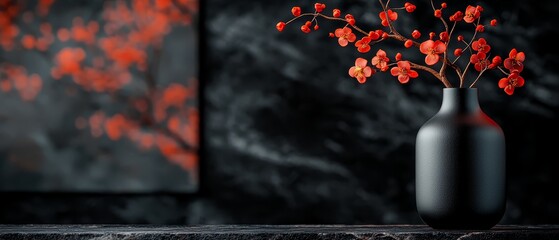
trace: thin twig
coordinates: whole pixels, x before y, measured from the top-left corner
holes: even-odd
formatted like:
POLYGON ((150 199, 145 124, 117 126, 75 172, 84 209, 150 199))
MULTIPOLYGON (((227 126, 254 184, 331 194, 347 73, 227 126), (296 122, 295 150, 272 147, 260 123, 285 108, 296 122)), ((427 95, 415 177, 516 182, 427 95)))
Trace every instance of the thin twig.
POLYGON ((423 65, 418 64, 408 61, 410 64, 411 68, 422 70, 430 73, 438 79, 443 83, 445 87, 450 88, 451 86, 451 84, 447 81, 449 80, 444 79, 438 72, 431 68, 423 65))
POLYGON ((472 88, 480 78, 482 75, 487 69, 486 67, 485 69, 484 69, 480 72, 478 76, 474 81, 469 87, 472 88))

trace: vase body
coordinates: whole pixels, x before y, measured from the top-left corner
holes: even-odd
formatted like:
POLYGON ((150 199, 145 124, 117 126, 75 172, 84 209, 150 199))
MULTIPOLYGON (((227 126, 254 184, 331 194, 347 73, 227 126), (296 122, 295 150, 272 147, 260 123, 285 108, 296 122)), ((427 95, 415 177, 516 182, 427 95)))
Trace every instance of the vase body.
POLYGON ((479 105, 477 88, 444 88, 443 93, 443 101, 439 112, 423 125, 418 132, 416 140, 416 202, 417 210, 422 220, 431 227, 438 229, 488 229, 496 225, 503 216, 506 203, 506 185, 505 140, 503 132, 497 123, 484 113, 479 105))

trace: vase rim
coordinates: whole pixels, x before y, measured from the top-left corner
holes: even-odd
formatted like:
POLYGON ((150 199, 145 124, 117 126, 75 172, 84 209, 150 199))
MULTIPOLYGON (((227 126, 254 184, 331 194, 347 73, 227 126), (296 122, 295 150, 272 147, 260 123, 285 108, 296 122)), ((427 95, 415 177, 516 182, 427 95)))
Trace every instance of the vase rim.
POLYGON ((447 87, 443 88, 443 91, 476 91, 479 89, 475 88, 468 88, 452 87, 447 87))

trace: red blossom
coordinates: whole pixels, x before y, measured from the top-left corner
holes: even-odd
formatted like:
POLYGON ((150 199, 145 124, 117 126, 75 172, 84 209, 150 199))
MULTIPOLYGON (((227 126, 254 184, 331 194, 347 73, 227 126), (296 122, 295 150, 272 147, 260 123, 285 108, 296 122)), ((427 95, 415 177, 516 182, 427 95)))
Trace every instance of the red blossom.
POLYGON ((439 35, 440 40, 444 42, 448 42, 449 40, 449 36, 448 32, 444 31, 445 32, 441 32, 439 35))
POLYGON ((464 40, 463 36, 462 35, 458 35, 457 37, 457 41, 461 41, 460 42, 464 40))
POLYGON ((454 50, 454 55, 456 56, 460 56, 462 54, 463 50, 459 48, 458 48, 454 50))
POLYGON ((381 11, 379 14, 379 16, 381 20, 381 24, 386 27, 387 26, 389 26, 389 21, 393 21, 397 20, 398 16, 397 12, 393 11, 389 9, 385 12, 386 11, 381 11), (387 17, 388 14, 388 19, 387 17))
POLYGON ((441 18, 442 14, 442 11, 440 9, 436 9, 434 12, 434 16, 438 18, 441 18))
POLYGON ((421 37, 421 33, 417 30, 414 30, 412 33, 412 37, 415 39, 417 39, 421 37))
POLYGON ((485 29, 484 25, 480 24, 478 25, 477 25, 475 30, 478 32, 484 32, 485 30, 485 29))
POLYGON ((523 63, 525 59, 525 55, 524 52, 517 52, 517 50, 516 49, 512 49, 509 54, 509 58, 504 59, 504 67, 510 71, 513 72, 522 72, 523 68, 523 63))
POLYGON ((492 19, 490 22, 490 25, 493 26, 497 26, 498 23, 496 19, 492 19))
POLYGON ((486 54, 483 52, 478 52, 477 54, 473 54, 470 58, 470 62, 473 64, 475 69, 480 72, 484 70, 488 67, 489 63, 489 62, 486 58, 486 54))
POLYGON ((301 31, 305 33, 309 33, 311 30, 309 26, 307 25, 302 25, 301 27, 301 31))
POLYGON ((510 74, 507 78, 503 78, 498 82, 499 87, 504 89, 504 90, 508 95, 512 95, 514 92, 515 88, 520 87, 521 87, 525 84, 525 80, 517 73, 515 72, 510 74))
POLYGON ((297 17, 300 16, 301 12, 301 8, 297 6, 296 6, 292 8, 291 11, 293 15, 293 16, 297 17))
POLYGON ((380 34, 375 31, 371 31, 368 33, 368 37, 372 40, 375 40, 379 39, 381 34, 380 34))
POLYGON ((416 8, 417 7, 413 4, 408 2, 407 1, 404 5, 405 10, 410 13, 414 12, 416 8))
POLYGON ((439 54, 443 54, 446 49, 446 45, 442 42, 438 40, 436 41, 430 40, 428 40, 420 44, 420 51, 424 54, 426 54, 425 60, 426 64, 430 65, 434 65, 438 62, 440 58, 439 54))
POLYGON ((358 51, 362 53, 366 53, 370 51, 371 48, 369 44, 371 40, 369 37, 364 37, 360 40, 356 41, 355 46, 356 46, 358 51))
POLYGON ((333 17, 339 18, 341 15, 341 10, 337 9, 333 9, 333 17))
POLYGON ((444 2, 442 3, 441 4, 441 8, 444 8, 442 9, 447 8, 447 4, 448 3, 444 2))
POLYGON ((454 21, 458 22, 463 20, 464 14, 460 11, 455 12, 453 15, 452 14, 449 18, 449 20, 454 22, 454 21))
POLYGON ((353 42, 356 40, 356 36, 352 31, 350 28, 346 27, 342 28, 339 28, 335 30, 335 36, 338 37, 338 42, 340 46, 344 47, 348 45, 348 42, 353 42))
POLYGON ((375 73, 375 70, 368 66, 367 65, 367 60, 362 58, 357 58, 355 62, 355 66, 352 66, 349 70, 349 75, 354 78, 356 78, 358 82, 362 84, 366 82, 367 78, 371 76, 375 73))
POLYGON ((375 57, 373 57, 371 62, 374 66, 382 71, 386 71, 388 68, 388 62, 390 61, 388 57, 387 56, 385 51, 381 49, 380 48, 377 52, 375 57))
POLYGON ((393 67, 390 72, 392 76, 398 76, 398 79, 400 83, 404 84, 408 82, 410 78, 416 78, 418 77, 418 73, 414 70, 411 69, 411 64, 407 61, 400 61, 397 63, 397 67, 393 67))
POLYGON ((481 12, 479 8, 469 5, 466 10, 465 12, 464 21, 468 23, 472 23, 480 17, 481 12))
POLYGON ((407 48, 409 48, 413 46, 413 41, 409 39, 404 42, 404 46, 407 48))
POLYGON ((278 22, 276 25, 277 30, 281 32, 282 31, 283 31, 286 25, 284 22, 278 22))
POLYGON ((400 61, 402 58, 402 54, 398 52, 395 56, 395 60, 398 61, 400 61))
POLYGON ((345 15, 345 19, 350 25, 354 26, 352 25, 355 25, 356 22, 353 16, 354 15, 348 14, 345 15))
POLYGON ((314 6, 316 12, 319 13, 323 11, 326 7, 326 5, 322 3, 315 3, 314 6))
POLYGON ((484 38, 479 38, 478 40, 473 42, 472 45, 472 49, 475 51, 486 53, 490 53, 489 52, 491 49, 490 45, 488 44, 484 38))

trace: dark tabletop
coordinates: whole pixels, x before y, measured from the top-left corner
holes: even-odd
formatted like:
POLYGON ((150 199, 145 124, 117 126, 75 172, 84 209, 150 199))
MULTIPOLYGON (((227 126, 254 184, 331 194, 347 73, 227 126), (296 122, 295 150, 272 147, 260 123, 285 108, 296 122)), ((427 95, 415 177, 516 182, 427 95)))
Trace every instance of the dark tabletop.
POLYGON ((242 239, 368 239, 404 239, 408 240, 427 239, 553 239, 559 239, 559 225, 516 226, 512 225, 497 226, 490 230, 478 231, 455 230, 449 231, 436 230, 420 225, 214 225, 192 226, 167 226, 145 225, 0 225, 0 239, 102 239, 106 240, 115 239, 242 239))

